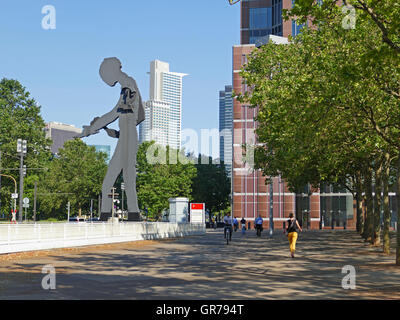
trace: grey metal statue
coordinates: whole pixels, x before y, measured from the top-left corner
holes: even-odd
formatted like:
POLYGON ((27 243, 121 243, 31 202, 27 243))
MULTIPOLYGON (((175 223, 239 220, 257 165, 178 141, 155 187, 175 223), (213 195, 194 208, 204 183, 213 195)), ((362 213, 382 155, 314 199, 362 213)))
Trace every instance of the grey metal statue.
POLYGON ((114 138, 118 138, 118 142, 113 156, 110 162, 102 187, 101 220, 106 222, 112 213, 112 200, 107 197, 122 170, 125 187, 125 191, 127 196, 128 212, 128 221, 140 221, 140 216, 137 199, 136 188, 136 158, 138 147, 138 136, 136 126, 145 120, 145 113, 140 93, 135 80, 131 77, 121 71, 122 64, 116 57, 104 59, 100 67, 100 76, 105 83, 112 87, 119 83, 121 86, 121 91, 120 98, 116 106, 112 110, 101 117, 95 117, 89 126, 83 126, 83 133, 76 138, 82 138, 98 133, 100 129, 104 129, 108 135, 114 138), (107 126, 119 118, 119 131, 107 128, 107 126))

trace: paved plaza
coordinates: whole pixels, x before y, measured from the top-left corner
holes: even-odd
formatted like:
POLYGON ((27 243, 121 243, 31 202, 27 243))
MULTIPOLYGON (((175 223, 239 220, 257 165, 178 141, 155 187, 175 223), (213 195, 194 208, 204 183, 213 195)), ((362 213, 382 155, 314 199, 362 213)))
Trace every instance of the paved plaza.
POLYGON ((232 242, 228 246, 223 240, 223 229, 207 230, 207 235, 157 241, 146 241, 89 247, 65 249, 0 256, 0 299, 169 299, 193 299, 197 300, 220 299, 400 299, 400 268, 394 265, 394 255, 386 256, 381 253, 381 248, 368 246, 355 231, 308 231, 300 233, 295 260, 290 257, 287 239, 279 229, 271 240, 265 230, 259 239, 253 229, 243 236, 239 231, 234 233, 232 242), (342 288, 342 268, 346 265, 353 265, 356 271, 356 290, 346 290, 342 288), (44 290, 41 285, 44 275, 41 268, 46 265, 53 265, 56 271, 56 290, 44 290))

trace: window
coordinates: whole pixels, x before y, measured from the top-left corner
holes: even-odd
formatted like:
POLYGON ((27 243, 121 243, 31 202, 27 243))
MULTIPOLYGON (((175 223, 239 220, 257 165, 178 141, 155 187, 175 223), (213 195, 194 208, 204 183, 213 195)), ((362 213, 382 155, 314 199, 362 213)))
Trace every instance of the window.
POLYGON ((270 7, 266 8, 250 8, 249 13, 249 28, 253 30, 256 29, 268 29, 272 27, 272 9, 273 8, 270 7))

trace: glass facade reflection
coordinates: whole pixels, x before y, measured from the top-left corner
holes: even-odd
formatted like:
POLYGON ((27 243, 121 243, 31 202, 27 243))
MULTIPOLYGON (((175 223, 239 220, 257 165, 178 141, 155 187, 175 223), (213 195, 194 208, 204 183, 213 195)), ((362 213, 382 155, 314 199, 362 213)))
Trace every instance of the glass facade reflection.
POLYGON ((354 219, 354 211, 356 207, 352 194, 345 188, 337 185, 321 184, 320 189, 320 212, 323 223, 325 227, 346 227, 347 221, 354 219))
POLYGON ((283 9, 282 0, 242 0, 242 12, 241 35, 241 44, 255 44, 267 36, 272 35, 282 36, 283 32, 282 7, 283 9))

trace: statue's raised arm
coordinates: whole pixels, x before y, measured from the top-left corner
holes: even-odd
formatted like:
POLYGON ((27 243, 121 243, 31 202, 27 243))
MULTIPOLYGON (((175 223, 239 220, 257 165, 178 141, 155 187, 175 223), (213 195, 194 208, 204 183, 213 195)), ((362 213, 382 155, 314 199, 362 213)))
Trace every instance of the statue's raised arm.
POLYGON ((99 133, 99 130, 105 127, 116 120, 119 116, 117 112, 118 106, 117 104, 112 110, 101 117, 97 117, 92 120, 89 126, 83 126, 83 132, 75 137, 78 138, 88 137, 88 136, 99 133))

